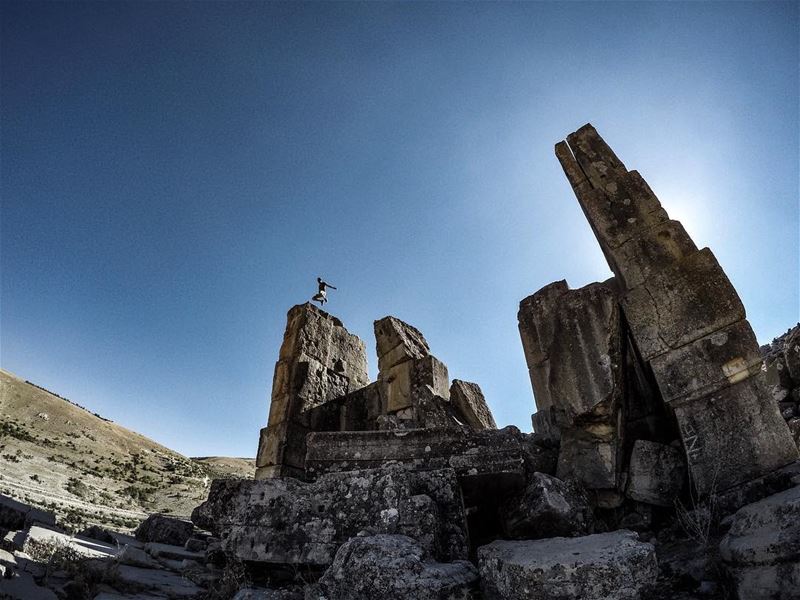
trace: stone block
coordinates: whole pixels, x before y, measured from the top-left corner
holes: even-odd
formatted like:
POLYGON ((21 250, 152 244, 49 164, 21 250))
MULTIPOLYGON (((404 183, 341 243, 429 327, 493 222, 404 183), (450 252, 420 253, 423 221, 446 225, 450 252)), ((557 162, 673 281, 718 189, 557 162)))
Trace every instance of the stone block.
POLYGON ((736 597, 740 600, 762 598, 790 600, 796 598, 800 585, 800 487, 797 486, 741 508, 734 516, 729 531, 720 544, 720 555, 735 584, 736 597))
POLYGON ((408 536, 383 534, 352 538, 340 547, 333 562, 319 581, 319 596, 332 600, 374 600, 380 598, 402 600, 425 600, 468 599, 473 588, 477 588, 478 574, 474 566, 467 561, 457 561, 450 563, 439 563, 432 560, 424 547, 408 536))
POLYGON ((679 427, 693 482, 701 494, 713 494, 780 468, 797 459, 797 449, 775 403, 769 397, 760 378, 752 377, 697 400, 673 406, 679 427))
POLYGON ((670 350, 674 350, 744 319, 745 311, 740 299, 710 250, 706 248, 684 258, 673 265, 654 274, 640 286, 627 292, 623 297, 623 309, 639 351, 646 362, 670 350))
POLYGON ((575 488, 556 478, 542 473, 534 473, 523 491, 510 497, 503 502, 500 511, 505 537, 511 539, 537 539, 550 537, 583 535, 589 532, 592 521, 592 512, 584 497, 575 488))
POLYGON ((339 406, 327 406, 350 393, 367 385, 368 379, 365 348, 362 340, 346 331, 340 320, 307 303, 291 308, 287 316, 287 324, 273 379, 268 427, 262 431, 257 458, 257 474, 259 478, 280 475, 294 475, 302 473, 305 449, 303 429, 339 427, 340 421, 339 406))
MULTIPOLYGON (((532 295, 522 300, 519 307, 518 320, 520 335, 527 363, 529 367, 540 364, 549 358, 547 350, 554 342, 556 337, 555 322, 551 316, 556 313, 562 296, 569 291, 569 287, 564 279, 547 285, 532 295)), ((543 409, 543 404, 538 406, 543 409)))
POLYGON ((620 449, 619 444, 614 435, 607 435, 597 436, 582 430, 571 428, 562 430, 561 437, 561 444, 556 475, 559 479, 575 481, 588 490, 598 490, 602 489, 615 490, 620 486, 620 449))
POLYGON ((554 411, 551 406, 551 408, 538 411, 532 415, 532 425, 533 431, 548 439, 555 440, 560 440, 561 435, 559 426, 558 426, 554 411))
POLYGON ((258 480, 214 480, 208 500, 193 511, 192 518, 199 526, 220 534, 223 549, 241 560, 282 564, 321 566, 330 564, 339 546, 362 530, 368 529, 376 533, 395 533, 407 535, 426 545, 430 553, 440 559, 449 560, 467 557, 467 538, 464 511, 455 473, 451 470, 436 470, 416 473, 398 465, 390 465, 383 468, 326 474, 310 484, 289 478, 277 478, 258 480), (429 501, 417 496, 428 496, 429 501))
POLYGON ((445 400, 449 399, 449 384, 447 368, 443 363, 431 355, 422 358, 409 360, 398 364, 381 373, 379 379, 382 402, 386 407, 387 412, 391 413, 415 406, 419 400, 427 397, 431 394, 441 397, 445 400))
POLYGON ((678 403, 691 401, 758 374, 761 370, 762 361, 755 336, 748 322, 743 320, 723 328, 677 349, 666 352, 652 359, 651 364, 653 372, 665 402, 678 403))
POLYGON ((573 538, 560 537, 531 541, 496 541, 478 549, 478 558, 482 589, 485 597, 500 600, 517 600, 523 596, 529 600, 577 599, 586 600, 638 600, 655 585, 658 571, 655 549, 651 544, 641 542, 633 531, 620 530, 612 532, 573 538))
POLYGON ((644 440, 637 440, 634 444, 631 455, 628 474, 626 495, 633 500, 658 506, 672 507, 684 486, 687 476, 684 456, 681 450, 672 446, 644 440))
POLYGON ((691 239, 680 222, 672 220, 658 223, 625 241, 621 246, 609 249, 607 255, 612 263, 611 267, 623 289, 630 290, 642 284, 651 276, 663 269, 671 266, 685 257, 697 251, 697 247, 691 239))
POLYGON ((521 483, 524 479, 523 449, 521 443, 521 435, 514 427, 501 430, 492 430, 466 435, 458 430, 414 429, 402 429, 382 431, 312 433, 308 439, 308 451, 305 463, 310 476, 315 477, 328 473, 376 468, 390 462, 400 463, 416 470, 424 470, 452 468, 460 479, 483 479, 484 483, 501 477, 521 483))
POLYGON ((311 430, 306 427, 287 421, 261 429, 260 439, 256 462, 256 467, 264 467, 285 464, 299 469, 303 469, 306 450, 306 436, 311 430))
POLYGON ((455 379, 450 386, 450 401, 465 423, 475 431, 497 428, 495 421, 478 384, 455 379))
POLYGON ((152 514, 140 524, 136 530, 135 535, 136 539, 141 542, 154 542, 164 544, 168 544, 182 547, 192 535, 194 529, 191 521, 176 518, 158 514, 152 514))
POLYGON ((383 372, 396 365, 409 360, 422 358, 430 354, 430 350, 426 341, 421 332, 412 326, 392 316, 388 316, 374 322, 374 330, 376 338, 379 372, 383 372))
POLYGON ((582 419, 612 418, 622 397, 623 371, 620 313, 615 290, 609 284, 597 283, 570 291, 563 282, 557 282, 544 288, 521 303, 519 317, 523 345, 527 347, 526 355, 533 360, 541 360, 547 363, 546 380, 541 379, 537 363, 528 365, 537 402, 541 395, 546 398, 545 405, 537 404, 538 409, 550 408, 546 405, 549 401, 565 422, 559 425, 570 424, 582 419))

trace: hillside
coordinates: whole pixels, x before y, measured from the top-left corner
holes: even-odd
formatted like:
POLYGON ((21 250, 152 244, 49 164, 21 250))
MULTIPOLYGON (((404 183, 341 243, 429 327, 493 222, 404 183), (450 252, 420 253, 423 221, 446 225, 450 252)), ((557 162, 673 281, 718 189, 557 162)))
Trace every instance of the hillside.
POLYGON ((216 478, 251 478, 255 468, 253 459, 218 457, 188 458, 137 433, 99 416, 57 395, 36 386, 4 370, 0 370, 0 493, 55 511, 65 523, 76 526, 86 523, 106 524, 118 527, 132 527, 149 513, 158 512, 184 516, 206 498, 210 480, 216 478))

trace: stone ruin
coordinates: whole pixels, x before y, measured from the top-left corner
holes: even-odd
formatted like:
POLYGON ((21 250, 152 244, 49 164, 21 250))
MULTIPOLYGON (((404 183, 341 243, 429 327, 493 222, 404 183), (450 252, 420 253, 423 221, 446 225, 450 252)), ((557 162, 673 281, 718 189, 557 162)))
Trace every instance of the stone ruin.
POLYGON ((694 515, 711 500, 730 528, 718 550, 738 598, 797 598, 800 500, 798 450, 764 374, 762 356, 739 297, 709 248, 698 249, 679 222, 671 220, 639 172, 628 170, 589 124, 556 145, 556 154, 615 277, 572 290, 565 281, 553 282, 520 302, 519 329, 536 403, 532 435, 511 427, 498 430, 478 384, 449 379, 446 365, 432 354, 422 332, 392 316, 374 322, 379 375, 369 383, 365 345, 335 317, 307 303, 291 308, 274 375, 268 424, 260 435, 255 480, 215 480, 207 501, 192 513, 194 524, 215 534, 226 557, 243 562, 269 585, 278 585, 287 572, 303 572, 304 598, 543 598, 619 599, 642 597, 669 573, 681 570, 668 555, 657 555, 655 542, 682 507, 694 502, 694 515), (779 531, 769 553, 749 554, 741 544, 757 546, 770 531, 779 531), (754 524, 752 502, 765 503, 763 520, 754 524))

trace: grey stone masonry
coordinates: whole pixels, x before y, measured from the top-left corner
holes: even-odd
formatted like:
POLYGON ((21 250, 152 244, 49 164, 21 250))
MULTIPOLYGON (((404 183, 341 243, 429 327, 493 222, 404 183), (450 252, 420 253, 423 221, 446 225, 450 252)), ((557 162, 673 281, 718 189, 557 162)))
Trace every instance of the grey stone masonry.
POLYGON ((766 401, 766 391, 755 381, 762 362, 741 301, 710 249, 698 250, 679 222, 670 220, 660 201, 637 171, 629 171, 589 123, 555 145, 556 154, 620 288, 622 310, 639 353, 652 371, 662 396, 676 415, 694 484, 702 494, 726 489, 771 471, 798 459, 797 449, 775 403, 766 401))

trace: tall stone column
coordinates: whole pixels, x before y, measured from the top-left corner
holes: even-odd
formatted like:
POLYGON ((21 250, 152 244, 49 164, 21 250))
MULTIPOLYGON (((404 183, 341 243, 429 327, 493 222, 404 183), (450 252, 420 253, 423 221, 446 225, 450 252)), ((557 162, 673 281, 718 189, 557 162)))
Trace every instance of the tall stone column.
POLYGON ((639 172, 628 170, 591 125, 586 125, 554 146, 556 154, 621 289, 621 305, 638 351, 654 376, 662 396, 676 416, 695 485, 702 494, 722 490, 770 472, 797 459, 797 449, 777 408, 755 376, 762 364, 758 346, 739 297, 709 248, 699 250, 678 221, 671 220, 639 172))
POLYGON ((547 285, 521 302, 518 316, 520 333, 528 364, 538 410, 533 417, 535 432, 553 437, 560 436, 561 442, 557 473, 559 478, 577 480, 585 490, 592 492, 597 505, 611 508, 621 504, 623 433, 621 423, 625 389, 622 327, 616 293, 611 283, 594 283, 579 289, 570 289, 564 280, 547 285))
POLYGON ((309 303, 295 306, 288 312, 286 330, 274 374, 268 424, 261 432, 256 464, 256 479, 283 476, 303 477, 307 435, 312 429, 308 411, 361 388, 369 383, 365 345, 360 338, 348 332, 339 320, 309 303))

